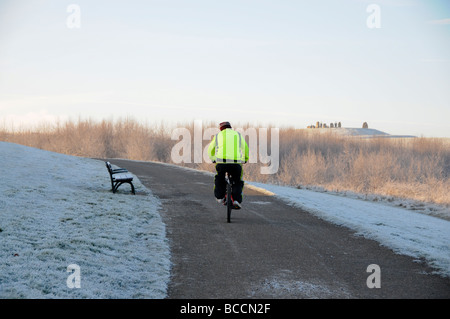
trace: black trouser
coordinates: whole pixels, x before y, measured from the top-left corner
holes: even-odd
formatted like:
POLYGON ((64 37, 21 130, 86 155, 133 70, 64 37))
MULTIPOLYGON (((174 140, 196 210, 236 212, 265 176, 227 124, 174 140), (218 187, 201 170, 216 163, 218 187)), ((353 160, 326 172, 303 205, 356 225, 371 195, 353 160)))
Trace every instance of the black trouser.
POLYGON ((240 203, 242 202, 242 194, 244 183, 242 179, 242 164, 236 163, 217 163, 216 166, 215 185, 214 190, 214 194, 217 199, 221 199, 225 197, 226 189, 225 173, 227 172, 231 175, 232 191, 232 198, 240 203))

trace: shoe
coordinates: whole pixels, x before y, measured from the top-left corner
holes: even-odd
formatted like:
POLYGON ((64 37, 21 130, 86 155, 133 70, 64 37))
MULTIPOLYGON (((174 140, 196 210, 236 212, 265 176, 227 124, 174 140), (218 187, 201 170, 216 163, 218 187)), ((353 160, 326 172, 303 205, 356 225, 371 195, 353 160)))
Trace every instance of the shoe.
POLYGON ((233 208, 236 209, 241 209, 241 204, 237 201, 233 201, 233 208))
POLYGON ((221 199, 216 199, 219 204, 227 205, 226 204, 226 197, 221 199))

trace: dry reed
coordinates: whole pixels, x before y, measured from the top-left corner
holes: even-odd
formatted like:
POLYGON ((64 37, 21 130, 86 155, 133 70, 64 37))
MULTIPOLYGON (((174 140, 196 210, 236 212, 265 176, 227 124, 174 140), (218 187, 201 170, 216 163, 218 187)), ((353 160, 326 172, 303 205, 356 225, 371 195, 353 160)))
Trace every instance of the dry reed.
MULTIPOLYGON (((268 175, 260 174, 261 163, 245 165, 245 179, 249 180, 295 186, 319 186, 325 189, 336 191, 350 191, 366 194, 375 194, 422 201, 450 206, 450 144, 441 139, 425 138, 396 139, 386 138, 377 138, 367 139, 343 137, 332 134, 311 134, 306 131, 292 128, 280 128, 279 141, 279 169, 276 174, 268 175)), ((16 143, 65 154, 96 158, 122 158, 147 161, 171 162, 171 149, 178 141, 171 139, 171 132, 176 126, 143 124, 133 119, 127 118, 115 121, 109 120, 97 121, 80 119, 51 125, 45 123, 34 129, 14 129, 0 128, 0 140, 16 143)), ((210 171, 215 170, 213 165, 204 162, 184 165, 210 171)), ((178 123, 177 127, 186 127, 194 138, 194 123, 178 123)), ((203 126, 214 127, 215 123, 210 122, 203 126)), ((209 144, 209 140, 203 140, 203 148, 209 144)), ((249 124, 239 126, 245 129, 251 128, 249 124)))

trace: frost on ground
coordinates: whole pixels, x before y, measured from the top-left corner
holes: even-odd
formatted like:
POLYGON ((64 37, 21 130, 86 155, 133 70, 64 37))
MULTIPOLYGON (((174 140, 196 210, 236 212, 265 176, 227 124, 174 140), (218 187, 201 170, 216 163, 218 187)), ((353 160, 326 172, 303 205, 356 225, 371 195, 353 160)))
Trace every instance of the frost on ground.
POLYGON ((116 194, 112 194, 109 176, 104 162, 64 155, 8 143, 0 142, 0 154, 2 183, 0 189, 0 298, 166 298, 170 269, 170 255, 164 225, 158 213, 159 201, 135 177, 134 182, 138 195, 132 195, 128 184, 122 185, 116 194), (68 288, 67 278, 72 274, 66 267, 74 263, 80 267, 80 288, 68 288))
POLYGON ((273 275, 267 278, 263 281, 254 285, 249 294, 252 298, 256 295, 260 296, 260 298, 302 298, 307 299, 332 298, 347 299, 353 297, 347 288, 345 282, 329 283, 324 283, 317 280, 301 280, 292 276, 292 272, 289 270, 281 270, 283 269, 275 271, 273 275))
POLYGON ((374 240, 398 253, 410 256, 427 262, 436 269, 436 273, 445 276, 450 276, 450 221, 445 219, 436 217, 399 207, 395 207, 386 203, 380 202, 365 201, 360 199, 296 188, 251 182, 250 184, 267 190, 294 206, 304 209, 327 221, 353 229, 357 234, 374 240))

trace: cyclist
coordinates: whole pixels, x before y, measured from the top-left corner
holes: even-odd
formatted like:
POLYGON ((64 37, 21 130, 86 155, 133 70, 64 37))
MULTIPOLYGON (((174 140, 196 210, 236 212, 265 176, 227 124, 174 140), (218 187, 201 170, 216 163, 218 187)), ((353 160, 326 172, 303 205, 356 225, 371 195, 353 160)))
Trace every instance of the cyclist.
POLYGON ((231 181, 233 185, 231 197, 235 209, 240 209, 242 201, 242 194, 244 183, 242 179, 243 173, 242 164, 247 162, 249 158, 249 148, 244 138, 239 132, 232 130, 231 124, 228 122, 223 122, 219 124, 220 132, 214 136, 209 146, 208 151, 209 156, 213 163, 216 163, 216 170, 214 192, 215 197, 219 203, 226 204, 226 200, 225 196, 226 192, 226 188, 225 173, 227 172, 231 175, 232 179, 231 181))

